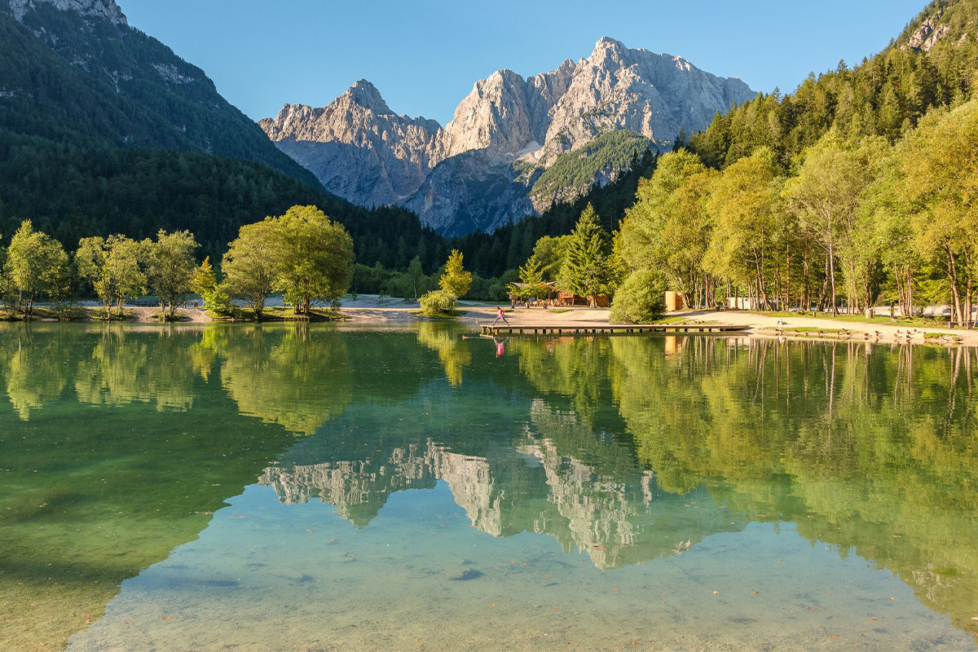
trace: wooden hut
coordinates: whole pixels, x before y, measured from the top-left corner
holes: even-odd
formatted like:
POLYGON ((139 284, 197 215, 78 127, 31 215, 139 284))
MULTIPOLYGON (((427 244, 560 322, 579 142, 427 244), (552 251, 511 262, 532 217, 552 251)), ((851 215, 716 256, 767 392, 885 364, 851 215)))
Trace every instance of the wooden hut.
POLYGON ((683 297, 680 293, 673 291, 667 291, 665 294, 665 306, 666 312, 674 312, 682 310, 684 307, 683 297))
MULTIPOLYGON (((571 292, 558 292, 555 305, 563 307, 581 306, 586 307, 591 305, 588 297, 582 297, 571 292)), ((599 307, 605 307, 609 306, 610 302, 607 295, 597 295, 595 304, 599 307)))

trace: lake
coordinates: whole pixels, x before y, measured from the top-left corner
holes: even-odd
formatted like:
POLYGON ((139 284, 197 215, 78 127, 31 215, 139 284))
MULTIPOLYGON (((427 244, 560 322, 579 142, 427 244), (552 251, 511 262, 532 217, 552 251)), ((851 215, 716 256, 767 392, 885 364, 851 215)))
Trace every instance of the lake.
POLYGON ((978 357, 973 349, 755 340, 739 337, 479 338, 452 324, 416 323, 411 329, 370 331, 330 325, 164 327, 39 324, 0 327, 0 649, 137 650, 853 650, 978 650, 978 357))

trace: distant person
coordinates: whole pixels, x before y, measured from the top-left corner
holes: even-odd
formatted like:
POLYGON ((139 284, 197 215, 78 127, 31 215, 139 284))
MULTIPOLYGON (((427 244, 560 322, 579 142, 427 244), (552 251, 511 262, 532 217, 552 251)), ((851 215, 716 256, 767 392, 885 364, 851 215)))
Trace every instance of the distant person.
POLYGON ((497 357, 502 357, 505 353, 504 340, 497 340, 493 338, 496 345, 496 353, 497 357))
POLYGON ((496 318, 493 323, 494 327, 501 320, 508 326, 510 325, 507 319, 506 319, 504 311, 502 307, 497 307, 497 314, 496 318))

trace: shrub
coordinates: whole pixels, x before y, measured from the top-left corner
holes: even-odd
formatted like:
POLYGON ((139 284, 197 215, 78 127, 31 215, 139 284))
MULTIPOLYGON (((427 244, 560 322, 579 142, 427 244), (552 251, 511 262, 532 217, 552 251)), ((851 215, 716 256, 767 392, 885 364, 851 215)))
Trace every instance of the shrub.
POLYGON ((442 316, 448 314, 452 314, 455 310, 457 299, 455 295, 448 291, 444 290, 435 290, 427 293, 419 299, 421 309, 421 313, 427 316, 442 316))
POLYGON ((661 316, 665 308, 664 301, 665 283, 660 275, 650 270, 640 270, 630 274, 623 284, 616 293, 612 302, 610 318, 612 322, 625 323, 643 323, 652 321, 661 316))

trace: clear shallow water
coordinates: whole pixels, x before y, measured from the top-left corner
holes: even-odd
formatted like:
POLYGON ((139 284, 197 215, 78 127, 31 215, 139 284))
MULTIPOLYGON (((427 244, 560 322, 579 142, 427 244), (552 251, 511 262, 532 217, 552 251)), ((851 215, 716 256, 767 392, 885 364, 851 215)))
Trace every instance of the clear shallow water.
POLYGON ((507 339, 502 357, 491 340, 466 339, 451 325, 421 324, 406 332, 344 331, 329 327, 111 328, 54 325, 0 330, 0 547, 0 648, 93 650, 760 649, 975 649, 978 626, 978 436, 975 432, 974 351, 696 338, 507 339))

